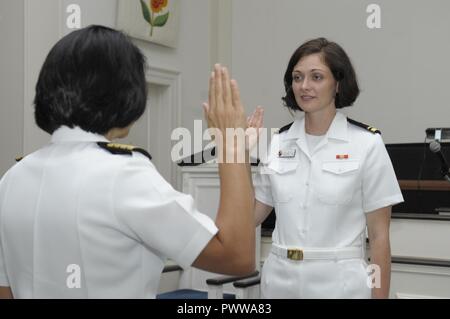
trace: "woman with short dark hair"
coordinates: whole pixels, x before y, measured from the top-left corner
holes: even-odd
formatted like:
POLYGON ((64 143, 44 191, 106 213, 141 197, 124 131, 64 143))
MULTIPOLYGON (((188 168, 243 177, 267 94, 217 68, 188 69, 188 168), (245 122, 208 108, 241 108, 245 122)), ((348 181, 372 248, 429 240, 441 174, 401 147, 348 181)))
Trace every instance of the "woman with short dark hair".
POLYGON ((51 134, 62 125, 72 128, 77 126, 86 131, 104 135, 111 129, 117 127, 126 127, 133 123, 144 113, 147 101, 147 84, 145 78, 145 57, 135 45, 130 42, 124 34, 102 26, 94 26, 87 29, 74 31, 63 38, 51 49, 41 69, 36 87, 35 104, 35 117, 37 125, 45 131, 51 134))
MULTIPOLYGON (((145 58, 138 48, 121 32, 101 26, 91 26, 72 32, 63 38, 52 48, 43 65, 36 87, 35 116, 38 126, 52 135, 50 143, 24 158, 7 172, 0 181, 0 297, 31 298, 155 298, 166 257, 170 258, 183 267, 193 266, 206 270, 220 273, 240 275, 252 272, 255 266, 253 214, 253 189, 248 163, 219 163, 221 198, 215 222, 197 210, 192 197, 174 190, 157 171, 144 149, 110 143, 113 139, 125 137, 133 124, 144 112, 147 101, 147 84, 145 78, 145 58)), ((217 64, 210 80, 209 105, 205 111, 209 123, 222 132, 227 128, 245 128, 246 120, 236 82, 231 80, 226 69, 217 64)), ((239 145, 229 148, 225 144, 217 150, 222 157, 225 152, 240 152, 239 145)))
POLYGON ((300 46, 292 55, 288 64, 284 77, 284 83, 286 95, 283 99, 285 105, 295 111, 302 110, 296 101, 292 88, 293 72, 294 68, 300 59, 306 56, 314 54, 320 54, 322 60, 327 66, 331 72, 335 81, 339 83, 339 89, 336 93, 334 102, 337 109, 349 106, 352 106, 359 94, 359 89, 355 72, 350 60, 344 50, 336 42, 330 42, 324 38, 320 38, 306 42, 300 46))
POLYGON ((263 170, 255 180, 255 217, 257 226, 275 209, 276 220, 271 251, 263 266, 261 286, 263 296, 269 298, 387 298, 389 292, 390 266, 389 222, 392 205, 404 201, 390 160, 378 130, 370 126, 352 120, 336 110, 352 105, 359 94, 359 90, 354 69, 346 53, 339 45, 324 38, 318 38, 303 43, 293 54, 286 69, 284 80, 286 94, 282 99, 290 110, 304 112, 303 116, 298 116, 294 122, 282 128, 273 136, 268 158, 264 162, 263 170), (365 261, 366 225, 368 230, 371 252, 371 269, 365 261), (374 269, 375 283, 367 273, 374 269))

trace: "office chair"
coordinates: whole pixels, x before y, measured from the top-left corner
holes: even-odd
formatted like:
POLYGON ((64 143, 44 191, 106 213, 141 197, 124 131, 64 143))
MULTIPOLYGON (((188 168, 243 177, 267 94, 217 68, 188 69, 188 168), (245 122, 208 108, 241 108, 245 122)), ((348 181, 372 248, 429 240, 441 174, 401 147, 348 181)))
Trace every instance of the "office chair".
MULTIPOLYGON (((234 299, 238 298, 244 293, 240 293, 239 296, 232 293, 228 293, 224 292, 224 285, 249 278, 253 278, 259 275, 259 271, 257 271, 245 276, 220 276, 206 279, 207 290, 187 288, 183 288, 161 293, 157 295, 156 299, 234 299)), ((176 265, 169 265, 164 268, 163 273, 179 272, 183 272, 183 270, 180 266, 176 265)))

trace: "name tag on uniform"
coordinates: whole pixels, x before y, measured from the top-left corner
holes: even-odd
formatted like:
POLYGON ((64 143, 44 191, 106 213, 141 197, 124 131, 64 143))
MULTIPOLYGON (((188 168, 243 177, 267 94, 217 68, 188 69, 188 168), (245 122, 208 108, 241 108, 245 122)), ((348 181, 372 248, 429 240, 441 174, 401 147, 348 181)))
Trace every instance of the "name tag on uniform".
POLYGON ((289 150, 279 150, 278 155, 279 158, 294 158, 296 153, 296 149, 291 149, 289 150))

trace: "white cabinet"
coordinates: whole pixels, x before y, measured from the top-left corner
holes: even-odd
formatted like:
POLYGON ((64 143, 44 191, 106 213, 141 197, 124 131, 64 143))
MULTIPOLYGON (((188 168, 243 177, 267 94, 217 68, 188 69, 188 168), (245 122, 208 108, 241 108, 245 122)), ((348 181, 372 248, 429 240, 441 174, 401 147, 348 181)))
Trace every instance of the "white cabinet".
POLYGON ((391 244, 391 252, 393 259, 391 277, 391 285, 390 294, 391 298, 450 298, 450 219, 430 219, 424 218, 426 215, 421 216, 418 214, 407 218, 393 218, 391 222, 390 234, 391 244))

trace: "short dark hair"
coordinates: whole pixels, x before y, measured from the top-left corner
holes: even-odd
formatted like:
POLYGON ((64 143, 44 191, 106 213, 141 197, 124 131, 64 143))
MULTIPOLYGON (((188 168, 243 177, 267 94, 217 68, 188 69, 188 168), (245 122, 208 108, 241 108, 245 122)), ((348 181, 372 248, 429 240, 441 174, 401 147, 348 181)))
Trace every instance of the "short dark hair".
POLYGON ((83 130, 100 134, 104 134, 114 127, 122 128, 126 127, 139 118, 145 111, 147 96, 147 86, 145 78, 145 70, 146 66, 145 57, 126 35, 121 32, 104 26, 93 25, 88 27, 71 32, 56 43, 49 53, 43 65, 36 85, 35 106, 35 121, 40 128, 51 134, 58 128, 63 125, 70 127, 78 126, 83 130))
POLYGON ((296 101, 292 88, 292 73, 293 69, 300 59, 306 56, 317 53, 321 54, 324 62, 330 69, 334 78, 339 84, 339 93, 336 94, 335 101, 336 108, 341 108, 352 105, 360 93, 355 72, 350 60, 348 56, 342 48, 337 43, 329 41, 324 38, 317 38, 306 42, 297 48, 291 57, 284 76, 284 83, 286 95, 282 98, 285 106, 296 111, 301 110, 296 101))

